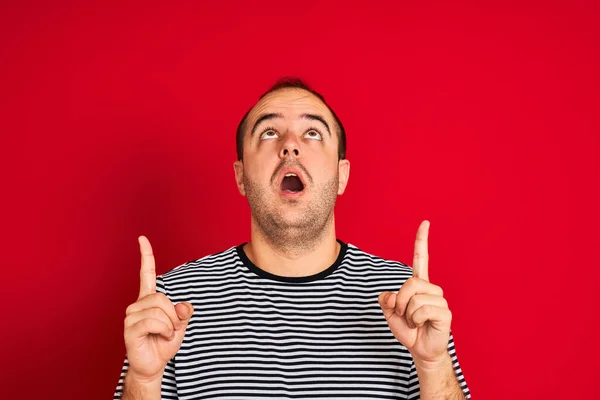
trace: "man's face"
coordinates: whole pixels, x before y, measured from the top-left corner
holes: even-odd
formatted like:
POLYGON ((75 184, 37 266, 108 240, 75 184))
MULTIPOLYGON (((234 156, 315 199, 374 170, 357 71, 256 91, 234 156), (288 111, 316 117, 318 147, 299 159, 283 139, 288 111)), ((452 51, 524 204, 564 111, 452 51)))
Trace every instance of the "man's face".
POLYGON ((349 173, 349 161, 338 159, 338 144, 337 127, 332 114, 318 98, 309 92, 300 89, 286 88, 270 93, 259 101, 248 115, 243 150, 243 161, 235 162, 236 179, 240 193, 247 196, 253 217, 266 233, 281 234, 282 229, 297 237, 298 232, 292 232, 297 229, 308 234, 312 229, 322 229, 331 215, 338 194, 344 193, 349 173))

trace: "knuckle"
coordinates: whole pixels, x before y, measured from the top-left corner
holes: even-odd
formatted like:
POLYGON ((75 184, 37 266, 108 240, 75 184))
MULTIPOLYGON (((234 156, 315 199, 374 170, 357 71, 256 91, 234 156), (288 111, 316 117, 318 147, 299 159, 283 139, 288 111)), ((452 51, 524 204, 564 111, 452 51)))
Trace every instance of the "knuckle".
POLYGON ((168 300, 168 298, 164 293, 160 292, 156 292, 155 295, 159 298, 163 299, 168 300))
POLYGON ((139 311, 143 310, 145 302, 143 299, 140 299, 135 302, 130 304, 127 308, 126 311, 126 315, 129 315, 139 311))
POLYGON ((428 284, 426 283, 428 282, 418 277, 413 277, 409 279, 413 280, 412 281, 411 285, 411 289, 416 292, 420 290, 421 291, 425 290, 424 289, 424 285, 428 284))
POLYGON ((136 325, 138 325, 139 328, 146 330, 150 328, 150 323, 149 319, 145 318, 137 322, 136 325))
POLYGON ((423 310, 423 314, 428 316, 435 312, 433 306, 426 304, 421 307, 423 310))
POLYGON ((167 304, 168 299, 163 293, 157 292, 152 294, 148 295, 148 307, 157 307, 161 308, 165 307, 165 304, 167 304))
POLYGON ((417 294, 417 295, 412 296, 411 300, 410 301, 416 309, 422 306, 423 306, 424 302, 422 296, 417 294))
POLYGON ((171 301, 165 294, 158 292, 157 293, 157 299, 160 305, 166 308, 170 308, 175 306, 174 305, 171 301))
POLYGON ((407 318, 407 323, 410 328, 414 328, 419 321, 420 319, 418 313, 416 313, 412 315, 411 314, 410 318, 407 318))
POLYGON ((408 304, 406 308, 406 314, 407 316, 412 317, 414 314, 419 308, 418 304, 415 301, 411 300, 408 304))
POLYGON ((150 313, 150 317, 155 319, 160 320, 164 319, 164 312, 159 308, 152 308, 150 313))
POLYGON ((412 291, 415 286, 418 278, 412 277, 411 277, 407 279, 402 286, 401 289, 404 289, 404 291, 412 291))
POLYGON ((446 299, 442 297, 442 303, 444 307, 444 308, 448 309, 449 307, 448 303, 446 299))
POLYGON ((153 301, 157 302, 161 302, 165 300, 166 298, 165 294, 161 292, 155 292, 148 296, 151 296, 153 301))

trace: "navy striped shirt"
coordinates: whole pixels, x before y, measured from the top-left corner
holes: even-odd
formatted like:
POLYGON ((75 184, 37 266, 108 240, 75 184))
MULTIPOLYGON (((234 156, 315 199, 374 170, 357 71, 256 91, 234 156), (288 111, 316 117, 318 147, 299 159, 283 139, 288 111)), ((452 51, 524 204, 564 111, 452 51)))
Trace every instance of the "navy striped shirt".
MULTIPOLYGON (((263 398, 298 399, 340 398, 347 399, 419 399, 419 383, 413 359, 407 349, 395 339, 389 328, 378 303, 378 295, 384 291, 397 291, 412 274, 412 269, 403 263, 383 259, 369 254, 352 245, 340 241, 341 249, 336 261, 326 271, 307 277, 282 277, 270 274, 253 264, 244 253, 242 245, 178 266, 157 278, 157 290, 164 293, 173 303, 192 302, 194 313, 188 325, 181 348, 166 366, 162 382, 162 399, 259 399, 263 398)), ((457 379, 468 399, 470 394, 458 362, 451 335, 448 346, 457 379)), ((113 399, 121 399, 128 363, 126 358, 113 399)))

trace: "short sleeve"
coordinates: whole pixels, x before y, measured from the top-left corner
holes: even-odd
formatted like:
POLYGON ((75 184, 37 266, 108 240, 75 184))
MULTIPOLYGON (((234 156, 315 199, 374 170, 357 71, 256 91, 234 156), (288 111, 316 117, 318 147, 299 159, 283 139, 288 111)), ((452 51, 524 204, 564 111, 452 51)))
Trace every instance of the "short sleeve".
MULTIPOLYGON (((175 368, 174 359, 170 359, 166 366, 161 385, 161 399, 172 400, 178 400, 177 392, 177 388, 175 376, 175 368)), ((129 368, 129 364, 126 356, 124 362, 120 376, 113 398, 115 400, 121 400, 123 393, 123 385, 124 379, 129 368)), ((156 285, 157 291, 167 295, 163 280, 161 276, 157 277, 156 285)))
POLYGON ((464 394, 466 399, 470 399, 471 397, 470 392, 465 379, 461 368, 459 364, 458 359, 456 355, 455 347, 453 337, 451 332, 448 347, 448 351, 451 357, 454 371, 460 386, 464 394))
MULTIPOLYGON (((471 397, 470 392, 458 361, 456 354, 452 332, 450 335, 448 346, 448 352, 451 357, 452 362, 455 375, 466 399, 470 399, 471 397)), ((416 399, 420 399, 420 392, 417 372, 413 361, 410 372, 408 385, 407 398, 412 400, 416 399)))

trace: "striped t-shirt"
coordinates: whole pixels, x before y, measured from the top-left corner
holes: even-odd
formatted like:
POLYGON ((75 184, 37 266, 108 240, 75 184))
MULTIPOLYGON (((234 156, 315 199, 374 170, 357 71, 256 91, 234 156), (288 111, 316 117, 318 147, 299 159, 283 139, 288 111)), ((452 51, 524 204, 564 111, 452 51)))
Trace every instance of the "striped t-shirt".
MULTIPOLYGON (((383 259, 369 254, 352 245, 339 241, 341 249, 336 261, 326 270, 308 277, 280 277, 262 270, 249 260, 241 245, 179 266, 157 278, 157 290, 164 293, 174 303, 187 301, 194 305, 194 313, 189 322, 181 348, 166 366, 162 382, 162 399, 317 399, 322 398, 367 399, 419 399, 419 382, 411 354, 391 333, 378 303, 378 295, 384 291, 397 291, 412 274, 412 269, 403 263, 383 259)), ((451 335, 448 348, 457 378, 467 398, 470 394, 455 354, 454 343, 451 335)), ((120 400, 128 364, 126 358, 114 398, 120 400)))

